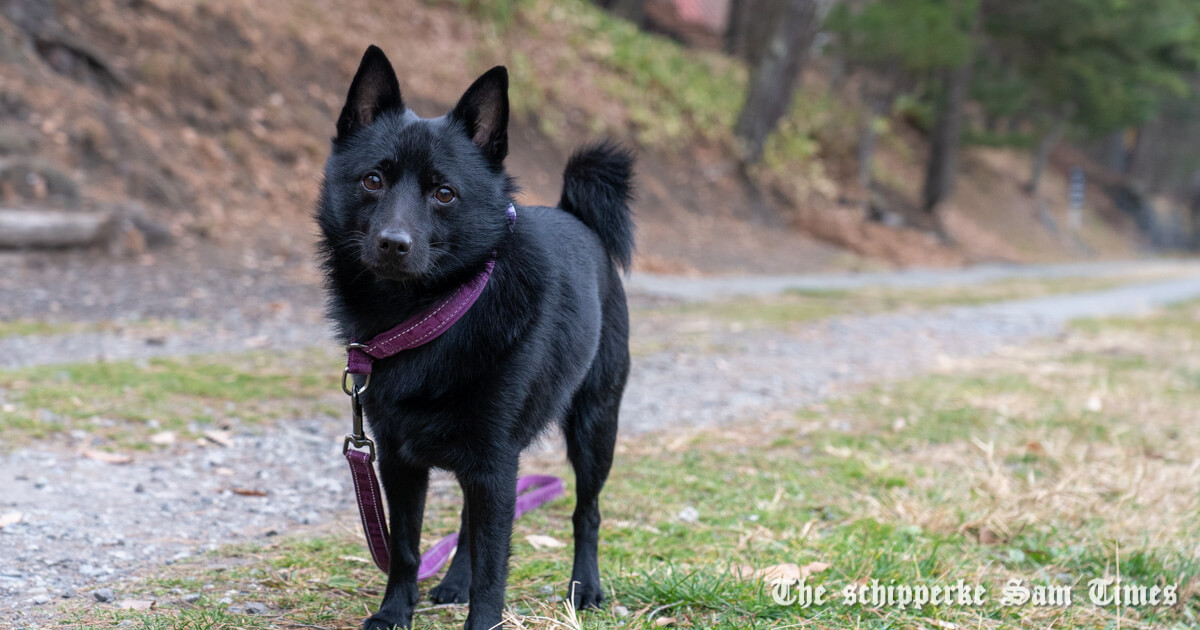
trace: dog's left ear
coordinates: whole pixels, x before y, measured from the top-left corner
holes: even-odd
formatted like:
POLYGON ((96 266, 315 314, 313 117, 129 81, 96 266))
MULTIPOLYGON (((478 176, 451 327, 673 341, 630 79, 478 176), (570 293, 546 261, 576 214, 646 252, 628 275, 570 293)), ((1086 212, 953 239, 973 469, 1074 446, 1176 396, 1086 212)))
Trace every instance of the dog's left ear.
POLYGON ((507 154, 507 128, 509 112, 507 70, 502 66, 497 66, 482 75, 469 87, 451 113, 451 117, 463 123, 468 135, 474 143, 481 148, 485 156, 495 165, 501 164, 507 154))

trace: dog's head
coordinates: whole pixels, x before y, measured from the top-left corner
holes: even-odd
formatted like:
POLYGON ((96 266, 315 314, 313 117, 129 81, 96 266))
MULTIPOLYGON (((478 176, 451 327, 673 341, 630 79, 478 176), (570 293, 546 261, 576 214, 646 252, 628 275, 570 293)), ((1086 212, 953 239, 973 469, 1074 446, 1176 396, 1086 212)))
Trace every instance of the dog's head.
POLYGON ((447 115, 423 120, 405 106, 394 70, 382 50, 372 45, 363 56, 337 123, 337 132, 326 168, 318 215, 327 253, 343 266, 366 268, 375 278, 428 286, 486 260, 507 231, 506 209, 516 188, 502 167, 507 151, 508 96, 506 71, 502 66, 491 69, 476 80, 447 115))

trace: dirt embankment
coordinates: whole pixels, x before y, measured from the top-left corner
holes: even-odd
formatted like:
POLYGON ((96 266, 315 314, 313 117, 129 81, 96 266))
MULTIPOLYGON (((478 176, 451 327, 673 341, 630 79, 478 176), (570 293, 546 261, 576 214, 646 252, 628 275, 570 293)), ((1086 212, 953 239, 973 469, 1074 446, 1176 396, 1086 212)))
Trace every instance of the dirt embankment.
MULTIPOLYGON (((119 205, 166 228, 180 247, 252 249, 259 258, 309 259, 313 231, 308 220, 337 111, 364 45, 381 44, 397 66, 406 100, 420 115, 437 115, 449 108, 476 74, 495 64, 531 59, 535 70, 573 56, 568 39, 556 35, 552 24, 517 23, 535 35, 520 45, 530 52, 505 58, 504 46, 476 46, 482 40, 497 42, 493 27, 450 3, 373 0, 350 9, 334 0, 190 1, 144 0, 5 0, 0 3, 0 204, 87 209, 119 205)), ((858 208, 839 203, 837 190, 804 195, 769 182, 757 193, 748 189, 731 164, 729 148, 710 141, 683 148, 640 147, 639 190, 640 268, 659 271, 788 271, 918 264, 953 265, 980 258, 1015 260, 1061 258, 1063 248, 1043 237, 1007 181, 1008 168, 987 157, 971 158, 958 195, 947 210, 946 222, 958 245, 947 247, 923 231, 862 222, 858 208)), ((594 134, 588 117, 617 106, 589 87, 602 71, 574 58, 578 90, 562 90, 541 109, 554 110, 561 127, 548 135, 535 112, 513 120, 510 168, 524 183, 524 201, 546 203, 557 199, 561 168, 572 145, 594 134)), ((881 160, 901 183, 919 180, 919 163, 886 146, 881 160)), ((900 184, 900 192, 912 198, 911 186, 900 184)), ((146 244, 134 241, 128 249, 139 252, 146 244)))

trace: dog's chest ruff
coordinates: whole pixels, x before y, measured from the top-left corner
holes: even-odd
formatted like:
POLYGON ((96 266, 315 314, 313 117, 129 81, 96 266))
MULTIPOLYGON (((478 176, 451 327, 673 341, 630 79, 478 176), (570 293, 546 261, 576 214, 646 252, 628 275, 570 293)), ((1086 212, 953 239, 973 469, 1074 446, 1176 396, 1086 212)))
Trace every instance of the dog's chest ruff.
MULTIPOLYGON (((483 271, 448 296, 406 320, 397 326, 382 333, 364 343, 356 342, 348 345, 347 373, 357 375, 371 375, 373 360, 386 358, 431 342, 449 329, 466 313, 479 297, 487 284, 494 269, 495 261, 494 255, 487 263, 483 271)), ((510 203, 506 210, 509 230, 515 229, 516 215, 515 207, 510 203)))

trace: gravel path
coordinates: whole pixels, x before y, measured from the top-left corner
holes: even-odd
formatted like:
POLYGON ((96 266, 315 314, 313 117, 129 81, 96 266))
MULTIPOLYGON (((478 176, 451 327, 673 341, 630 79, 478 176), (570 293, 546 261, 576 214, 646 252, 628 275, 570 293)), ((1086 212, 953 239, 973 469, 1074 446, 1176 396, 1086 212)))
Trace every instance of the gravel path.
POLYGON ((650 274, 634 274, 627 283, 630 292, 691 301, 712 299, 716 297, 744 295, 772 295, 788 290, 844 290, 875 286, 899 288, 917 288, 943 286, 965 286, 1010 279, 1120 276, 1180 272, 1200 272, 1200 265, 1192 261, 1148 260, 1031 265, 982 265, 958 269, 928 269, 916 268, 891 272, 877 272, 761 276, 725 276, 703 277, 650 274))
MULTIPOLYGON (((0 529, 0 627, 45 627, 62 598, 94 599, 90 591, 109 583, 120 599, 120 577, 228 543, 260 539, 352 515, 352 499, 339 451, 346 418, 320 417, 239 432, 228 445, 184 443, 161 453, 138 453, 128 465, 105 464, 78 455, 84 435, 71 436, 40 447, 0 456, 0 517, 19 511, 21 520, 0 529)), ((637 359, 623 409, 623 433, 629 435, 666 427, 751 421, 773 411, 789 411, 853 385, 908 375, 930 367, 943 357, 981 356, 1004 346, 1056 334, 1068 319, 1083 315, 1128 313, 1200 295, 1200 278, 1186 277, 1091 293, 930 312, 837 317, 789 333, 767 330, 738 332, 721 323, 707 331, 719 353, 673 349, 637 359)), ((307 316, 260 319, 233 317, 211 327, 184 326, 165 340, 150 345, 134 331, 81 333, 51 340, 0 339, 0 354, 7 365, 241 348, 253 337, 256 346, 278 340, 322 342, 323 325, 307 316)), ((777 280, 711 280, 712 294, 744 286, 779 286, 777 280)), ((640 300, 678 292, 656 291, 646 277, 634 277, 630 291, 640 300)), ((453 492, 453 482, 439 476, 434 492, 453 492)), ((929 272, 929 282, 944 283, 954 273, 929 272)), ((1103 273, 1125 273, 1137 265, 1103 273)), ((1077 266, 1062 276, 1081 275, 1077 266)), ((974 281, 996 278, 989 271, 974 281)))

